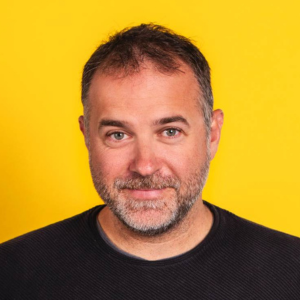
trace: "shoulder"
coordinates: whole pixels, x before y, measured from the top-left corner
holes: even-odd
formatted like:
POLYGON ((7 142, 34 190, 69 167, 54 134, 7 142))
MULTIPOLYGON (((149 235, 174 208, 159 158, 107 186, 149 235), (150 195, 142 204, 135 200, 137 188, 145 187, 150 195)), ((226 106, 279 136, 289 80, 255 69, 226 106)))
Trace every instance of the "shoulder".
POLYGON ((88 232, 89 220, 89 216, 95 211, 100 209, 100 207, 96 207, 72 217, 33 231, 0 244, 0 265, 8 265, 12 263, 17 263, 26 264, 27 260, 33 262, 35 257, 36 257, 41 253, 54 253, 57 249, 61 250, 61 247, 68 245, 73 245, 77 243, 76 236, 86 236, 88 232))
POLYGON ((74 271, 78 265, 82 262, 82 258, 87 256, 96 248, 92 232, 95 219, 97 214, 101 207, 96 207, 85 212, 67 219, 34 231, 8 241, 0 245, 0 294, 6 299, 23 299, 24 293, 26 293, 27 299, 37 299, 38 295, 42 297, 40 293, 47 293, 44 295, 51 295, 56 292, 55 288, 62 287, 55 278, 58 277, 64 282, 74 275, 74 271))
POLYGON ((266 262, 271 263, 272 261, 274 266, 279 262, 280 264, 287 263, 295 264, 299 269, 300 263, 300 238, 275 230, 266 227, 240 217, 223 209, 216 207, 220 215, 220 222, 224 229, 223 232, 224 237, 227 241, 227 246, 231 248, 235 253, 235 254, 248 259, 252 259, 262 263, 266 262))
POLYGON ((217 283, 222 283, 229 291, 233 291, 237 295, 234 299, 300 299, 300 239, 296 237, 266 227, 247 220, 223 209, 213 206, 208 205, 211 209, 215 217, 215 232, 214 237, 206 254, 206 260, 209 264, 210 270, 213 269, 212 276, 216 278, 217 283))

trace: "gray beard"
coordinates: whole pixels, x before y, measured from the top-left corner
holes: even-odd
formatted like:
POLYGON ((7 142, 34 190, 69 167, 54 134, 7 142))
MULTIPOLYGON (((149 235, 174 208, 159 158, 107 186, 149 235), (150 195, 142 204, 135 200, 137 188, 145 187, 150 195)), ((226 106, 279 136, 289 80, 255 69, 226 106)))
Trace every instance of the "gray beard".
POLYGON ((94 185, 99 195, 118 219, 128 228, 134 232, 144 236, 156 236, 175 228, 185 217, 199 197, 206 182, 208 174, 210 161, 210 156, 207 152, 207 157, 204 163, 198 170, 191 174, 187 180, 183 181, 174 176, 163 176, 157 173, 147 176, 142 176, 135 173, 129 178, 116 178, 112 186, 106 184, 105 179, 105 175, 94 169, 90 159, 90 167, 94 185), (175 200, 176 206, 174 210, 170 212, 170 217, 162 223, 154 224, 150 226, 146 224, 138 224, 131 218, 131 214, 138 211, 144 211, 152 209, 160 210, 167 209, 166 203, 167 199, 162 199, 142 201, 138 201, 129 197, 124 201, 120 200, 122 196, 122 189, 162 189, 170 188, 175 191, 175 200))

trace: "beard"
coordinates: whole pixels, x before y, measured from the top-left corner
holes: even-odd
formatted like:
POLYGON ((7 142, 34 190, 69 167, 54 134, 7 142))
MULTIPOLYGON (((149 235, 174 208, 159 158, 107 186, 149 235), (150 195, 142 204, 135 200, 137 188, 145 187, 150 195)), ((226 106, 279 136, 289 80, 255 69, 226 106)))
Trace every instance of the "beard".
POLYGON ((194 171, 189 173, 185 180, 181 179, 176 176, 163 176, 158 172, 145 177, 134 172, 130 177, 122 178, 116 178, 112 184, 108 184, 105 179, 105 174, 102 174, 101 170, 96 170, 90 157, 90 166, 93 182, 97 192, 102 199, 115 216, 128 228, 132 231, 141 235, 148 236, 155 236, 166 232, 176 227, 184 218, 190 210, 201 194, 208 175, 210 160, 210 155, 208 150, 204 163, 196 168, 192 166, 194 171), (152 199, 137 199, 127 194, 125 190, 163 190, 163 197, 152 199))

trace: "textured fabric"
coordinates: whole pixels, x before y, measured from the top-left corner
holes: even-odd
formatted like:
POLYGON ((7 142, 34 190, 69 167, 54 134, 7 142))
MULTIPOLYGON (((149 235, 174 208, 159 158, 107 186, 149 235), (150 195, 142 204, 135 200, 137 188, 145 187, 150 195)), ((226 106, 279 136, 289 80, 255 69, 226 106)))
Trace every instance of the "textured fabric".
POLYGON ((104 231, 101 225, 98 221, 98 219, 97 218, 96 224, 98 231, 101 237, 106 243, 107 244, 116 251, 124 255, 129 257, 139 259, 144 260, 146 259, 141 258, 126 252, 116 246, 108 237, 104 231))
POLYGON ((214 214, 213 226, 206 238, 197 246, 188 252, 176 257, 152 262, 130 258, 114 250, 103 241, 97 229, 96 218, 101 207, 97 207, 79 215, 4 243, 0 247, 0 299, 10 300, 43 299, 82 299, 205 299, 282 299, 287 300, 300 299, 300 239, 272 230, 245 220, 219 208, 207 204, 214 214))

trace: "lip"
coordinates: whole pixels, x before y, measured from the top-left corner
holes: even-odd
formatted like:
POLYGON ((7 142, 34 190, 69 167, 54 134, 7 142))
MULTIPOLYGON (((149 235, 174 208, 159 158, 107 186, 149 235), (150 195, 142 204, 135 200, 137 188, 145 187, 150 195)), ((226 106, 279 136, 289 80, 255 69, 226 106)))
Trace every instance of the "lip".
POLYGON ((127 193, 131 195, 133 197, 142 200, 148 200, 155 199, 159 197, 164 193, 165 189, 137 189, 125 189, 127 193))

